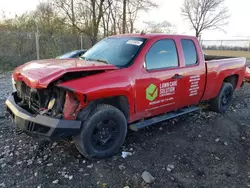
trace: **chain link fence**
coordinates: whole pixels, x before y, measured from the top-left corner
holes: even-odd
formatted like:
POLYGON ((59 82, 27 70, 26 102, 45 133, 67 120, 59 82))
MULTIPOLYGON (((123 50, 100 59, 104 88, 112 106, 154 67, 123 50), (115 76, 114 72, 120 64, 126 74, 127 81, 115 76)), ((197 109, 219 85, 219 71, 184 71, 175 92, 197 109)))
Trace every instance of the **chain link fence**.
POLYGON ((53 35, 40 33, 40 34, 35 33, 17 32, 0 32, 0 69, 4 70, 5 69, 12 69, 17 66, 27 62, 31 60, 41 59, 54 58, 59 55, 73 50, 84 49, 88 49, 92 43, 90 37, 81 35, 76 36, 64 35, 53 35))
MULTIPOLYGON (((57 56, 70 51, 80 49, 86 49, 90 48, 92 44, 90 36, 76 35, 55 35, 46 33, 41 33, 13 32, 0 31, 0 69, 4 70, 7 69, 12 69, 17 66, 27 62, 31 60, 53 58, 57 57, 57 56)), ((206 53, 210 53, 214 55, 221 55, 244 56, 250 59, 250 38, 245 40, 204 40, 200 41, 202 46, 206 53), (240 54, 237 52, 243 52, 240 54)))

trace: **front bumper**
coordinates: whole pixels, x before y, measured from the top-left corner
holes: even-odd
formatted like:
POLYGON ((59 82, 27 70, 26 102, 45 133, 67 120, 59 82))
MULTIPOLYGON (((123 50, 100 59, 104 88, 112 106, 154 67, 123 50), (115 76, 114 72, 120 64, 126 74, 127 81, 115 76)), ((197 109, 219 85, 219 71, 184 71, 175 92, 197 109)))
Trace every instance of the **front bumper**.
POLYGON ((18 105, 15 100, 16 96, 16 93, 13 93, 6 101, 7 111, 9 112, 17 126, 27 134, 31 136, 48 140, 52 140, 57 139, 63 137, 73 136, 80 132, 81 125, 81 121, 74 120, 70 120, 58 119, 43 115, 34 115, 30 113, 24 109, 19 106, 18 105))

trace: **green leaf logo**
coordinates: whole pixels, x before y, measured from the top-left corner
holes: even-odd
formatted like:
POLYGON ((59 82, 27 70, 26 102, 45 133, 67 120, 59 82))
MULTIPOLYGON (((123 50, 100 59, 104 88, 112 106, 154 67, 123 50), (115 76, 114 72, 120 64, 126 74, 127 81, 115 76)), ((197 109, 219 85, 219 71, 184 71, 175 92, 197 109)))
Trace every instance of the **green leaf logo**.
POLYGON ((152 84, 148 86, 146 90, 146 99, 150 100, 148 101, 153 101, 157 98, 158 94, 158 89, 156 85, 152 84))

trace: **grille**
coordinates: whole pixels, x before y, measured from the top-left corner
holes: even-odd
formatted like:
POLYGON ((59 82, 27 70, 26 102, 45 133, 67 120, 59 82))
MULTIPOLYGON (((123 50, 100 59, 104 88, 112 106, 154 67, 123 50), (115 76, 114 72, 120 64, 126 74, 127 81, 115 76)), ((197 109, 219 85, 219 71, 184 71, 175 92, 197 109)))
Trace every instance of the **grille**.
POLYGON ((36 123, 30 122, 28 122, 27 129, 27 130, 32 132, 34 128, 35 124, 36 123))
POLYGON ((33 112, 34 111, 35 113, 39 113, 40 105, 39 95, 37 91, 31 90, 30 93, 30 97, 28 98, 29 106, 33 112))
POLYGON ((31 132, 47 133, 49 132, 50 128, 42 125, 40 124, 39 124, 32 122, 28 122, 27 126, 27 130, 31 132))
POLYGON ((40 105, 40 101, 39 92, 35 89, 31 88, 28 86, 23 82, 17 82, 16 84, 17 94, 20 99, 22 99, 22 101, 23 103, 28 105, 29 109, 33 112, 37 114, 39 113, 40 105))

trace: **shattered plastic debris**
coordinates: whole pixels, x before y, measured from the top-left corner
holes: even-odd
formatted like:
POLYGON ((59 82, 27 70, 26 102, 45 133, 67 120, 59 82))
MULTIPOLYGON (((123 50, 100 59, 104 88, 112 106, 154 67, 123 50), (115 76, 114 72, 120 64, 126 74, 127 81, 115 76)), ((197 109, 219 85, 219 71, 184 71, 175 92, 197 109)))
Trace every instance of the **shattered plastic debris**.
POLYGON ((57 179, 55 180, 51 183, 56 184, 60 181, 57 179))
POLYGON ((132 153, 130 152, 122 152, 122 156, 121 154, 122 158, 125 158, 129 156, 132 156, 132 153))

